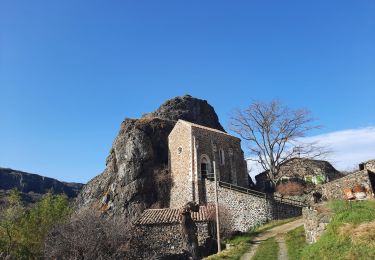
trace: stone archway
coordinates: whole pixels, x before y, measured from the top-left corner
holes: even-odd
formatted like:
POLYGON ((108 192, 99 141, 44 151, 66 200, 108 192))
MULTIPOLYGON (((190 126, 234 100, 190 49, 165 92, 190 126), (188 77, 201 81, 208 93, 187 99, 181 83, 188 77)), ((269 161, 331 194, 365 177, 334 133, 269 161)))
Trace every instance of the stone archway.
POLYGON ((211 171, 211 166, 209 157, 207 155, 203 155, 200 157, 199 166, 200 171, 199 194, 199 203, 202 204, 206 204, 207 202, 207 198, 206 181, 208 176, 211 171))
POLYGON ((211 166, 209 157, 207 155, 203 154, 200 158, 200 162, 199 166, 200 172, 200 177, 202 180, 208 177, 208 176, 211 171, 211 166))

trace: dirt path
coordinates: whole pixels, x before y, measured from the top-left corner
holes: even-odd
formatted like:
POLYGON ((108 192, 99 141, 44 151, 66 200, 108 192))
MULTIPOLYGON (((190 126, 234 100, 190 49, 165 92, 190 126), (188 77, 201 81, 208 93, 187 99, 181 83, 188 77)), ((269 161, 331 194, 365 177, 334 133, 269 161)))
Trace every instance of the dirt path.
POLYGON ((278 241, 279 247, 278 260, 288 260, 287 248, 285 240, 283 235, 277 235, 276 238, 277 243, 278 241))
MULTIPOLYGON (((251 246, 250 250, 241 257, 241 260, 251 260, 251 259, 254 255, 258 247, 261 242, 268 239, 269 238, 274 237, 280 234, 283 234, 300 226, 303 225, 303 219, 299 219, 273 228, 269 230, 263 232, 254 237, 252 241, 253 246, 251 246)), ((282 236, 278 236, 277 238, 280 248, 279 254, 279 258, 278 259, 282 260, 286 260, 287 258, 287 250, 285 242, 282 236)))

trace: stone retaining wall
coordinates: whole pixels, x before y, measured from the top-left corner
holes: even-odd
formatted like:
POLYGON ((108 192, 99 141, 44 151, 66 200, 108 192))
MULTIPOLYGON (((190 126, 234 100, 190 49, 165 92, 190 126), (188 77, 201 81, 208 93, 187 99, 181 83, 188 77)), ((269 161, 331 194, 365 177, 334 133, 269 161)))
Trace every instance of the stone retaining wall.
POLYGON ((306 238, 306 242, 310 244, 316 242, 325 230, 331 219, 331 213, 328 209, 323 206, 319 206, 321 207, 316 207, 310 208, 306 207, 302 209, 303 214, 305 234, 306 238))
MULTIPOLYGON (((221 224, 221 232, 225 233, 229 233, 233 231, 239 231, 244 232, 254 226, 265 223, 271 220, 288 218, 302 215, 302 208, 278 202, 271 198, 266 198, 263 196, 258 196, 244 193, 218 186, 218 199, 220 208, 221 224)), ((207 191, 207 203, 215 203, 215 182, 206 180, 205 186, 207 191)))
POLYGON ((272 206, 272 219, 275 220, 283 219, 300 216, 302 215, 302 207, 298 207, 293 205, 288 204, 273 200, 271 204, 272 206))
POLYGON ((366 169, 358 171, 336 180, 325 184, 321 186, 322 192, 323 197, 328 200, 339 199, 345 199, 345 195, 343 191, 346 188, 352 188, 357 185, 362 185, 369 189, 368 196, 371 197, 374 191, 373 191, 370 179, 370 177, 375 178, 375 173, 370 172, 366 169))

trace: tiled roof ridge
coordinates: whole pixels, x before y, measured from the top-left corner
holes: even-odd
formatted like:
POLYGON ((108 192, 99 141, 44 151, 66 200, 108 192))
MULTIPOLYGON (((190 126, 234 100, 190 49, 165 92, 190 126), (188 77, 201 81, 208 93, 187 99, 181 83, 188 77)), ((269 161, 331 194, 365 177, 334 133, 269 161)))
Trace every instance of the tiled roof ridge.
MULTIPOLYGON (((180 222, 180 208, 165 208, 163 209, 146 209, 141 215, 135 222, 136 225, 142 225, 163 224, 171 224, 180 222)), ((193 212, 192 215, 193 220, 197 222, 201 222, 213 220, 215 212, 215 207, 212 205, 205 206, 200 206, 199 212, 193 212)))

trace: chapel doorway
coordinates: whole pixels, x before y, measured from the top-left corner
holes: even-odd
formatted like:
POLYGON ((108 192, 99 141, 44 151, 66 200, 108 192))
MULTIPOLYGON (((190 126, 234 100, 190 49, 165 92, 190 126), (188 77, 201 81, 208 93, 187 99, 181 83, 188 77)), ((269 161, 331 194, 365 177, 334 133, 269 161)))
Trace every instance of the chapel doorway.
POLYGON ((205 158, 203 158, 201 164, 201 178, 203 179, 207 178, 208 174, 208 163, 207 163, 205 158))

